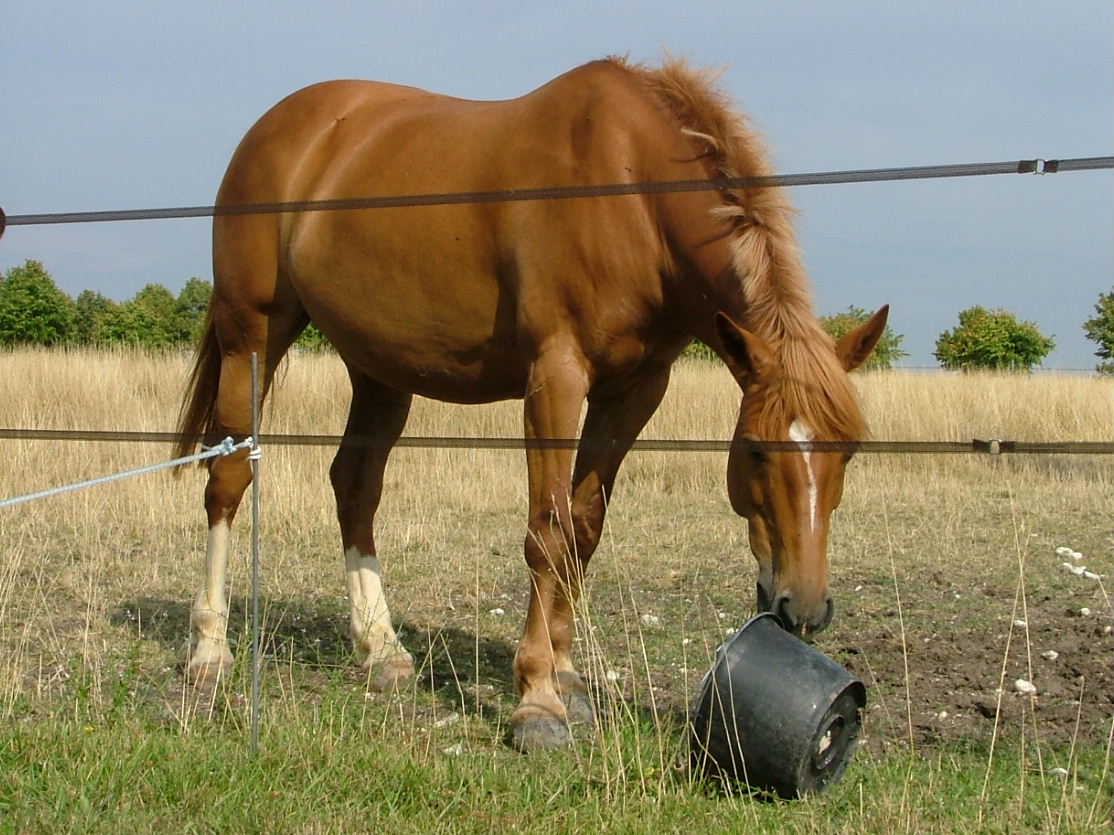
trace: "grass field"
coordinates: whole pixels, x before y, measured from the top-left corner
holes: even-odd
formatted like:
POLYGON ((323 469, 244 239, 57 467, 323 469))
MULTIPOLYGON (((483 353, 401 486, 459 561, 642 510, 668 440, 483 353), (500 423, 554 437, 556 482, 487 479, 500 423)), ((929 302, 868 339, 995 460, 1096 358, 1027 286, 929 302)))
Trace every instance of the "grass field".
MULTIPOLYGON (((593 562, 578 625, 578 659, 597 694, 601 728, 566 751, 522 756, 505 746, 506 721, 516 701, 509 669, 528 593, 522 556, 525 469, 521 451, 399 448, 391 459, 378 537, 392 609, 420 671, 415 685, 392 695, 368 693, 349 656, 341 557, 327 476, 332 449, 268 446, 261 462, 264 653, 260 751, 248 750, 248 513, 241 515, 230 573, 237 669, 215 697, 182 686, 181 674, 189 613, 204 554, 203 472, 157 473, 0 511, 0 832, 332 831, 467 832, 473 831, 1108 832, 1112 827, 1110 585, 1114 460, 1103 456, 950 456, 861 454, 852 465, 830 545, 837 619, 816 645, 857 674, 869 688, 863 740, 841 784, 802 803, 762 800, 706 786, 682 767, 687 707, 718 643, 751 613, 755 572, 743 525, 726 504, 722 453, 632 453, 616 488, 604 541, 593 562), (1070 573, 1056 547, 1071 547, 1097 579, 1070 573), (1034 683, 1036 695, 1015 692, 1017 678, 1034 683)), ((875 438, 891 440, 1112 440, 1111 381, 1078 377, 878 373, 857 378, 875 438)), ((0 427, 168 431, 173 425, 188 357, 25 350, 0 355, 0 427)), ((1 441, 0 499, 163 460, 170 450, 153 444, 1 441)), ((347 378, 335 358, 305 354, 289 361, 265 418, 264 432, 340 434, 347 409, 347 378)), ((721 368, 696 363, 679 365, 666 403, 642 437, 726 439, 733 425, 738 396, 721 368)), ((519 404, 466 408, 419 401, 407 432, 416 436, 519 436, 519 404)))

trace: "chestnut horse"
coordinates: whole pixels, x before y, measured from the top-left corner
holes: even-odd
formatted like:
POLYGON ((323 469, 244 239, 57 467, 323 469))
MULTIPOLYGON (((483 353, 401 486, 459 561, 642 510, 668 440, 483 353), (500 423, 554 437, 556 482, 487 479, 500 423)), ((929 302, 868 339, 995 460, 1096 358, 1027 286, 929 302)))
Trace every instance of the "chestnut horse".
MULTIPOLYGON (((525 749, 569 742, 569 722, 592 720, 592 704, 572 661, 573 610, 587 564, 600 539, 607 503, 621 462, 666 391, 671 364, 694 337, 708 344, 725 361, 743 392, 734 448, 727 463, 730 504, 749 522, 750 546, 759 563, 758 602, 799 635, 820 631, 833 617, 825 554, 830 515, 840 499, 847 454, 809 447, 807 441, 859 441, 865 425, 847 372, 864 362, 885 327, 886 307, 836 344, 819 325, 792 229, 792 211, 781 189, 724 189, 416 206, 256 214, 217 213, 214 223, 214 290, 179 429, 214 439, 251 433, 250 355, 257 352, 264 398, 280 360, 309 321, 324 333, 348 367, 353 395, 345 436, 376 436, 381 445, 342 444, 330 469, 346 564, 354 649, 373 686, 389 689, 413 675, 414 663, 392 628, 372 530, 390 444, 402 434, 413 394, 463 404, 523 398, 529 504, 524 549, 531 580, 526 626, 513 663, 521 701, 510 719, 513 745, 525 749), (580 446, 528 442, 576 438, 585 402, 580 446), (765 450, 754 439, 799 443, 765 450)), ((220 189, 217 206, 770 175, 763 146, 708 76, 672 59, 653 69, 611 58, 574 69, 522 98, 496 102, 467 101, 380 82, 338 81, 311 86, 281 101, 255 124, 236 150, 220 189)), ((230 666, 225 585, 230 525, 252 474, 245 453, 212 459, 204 498, 209 529, 204 582, 191 610, 193 639, 187 673, 195 681, 212 681, 230 666)))

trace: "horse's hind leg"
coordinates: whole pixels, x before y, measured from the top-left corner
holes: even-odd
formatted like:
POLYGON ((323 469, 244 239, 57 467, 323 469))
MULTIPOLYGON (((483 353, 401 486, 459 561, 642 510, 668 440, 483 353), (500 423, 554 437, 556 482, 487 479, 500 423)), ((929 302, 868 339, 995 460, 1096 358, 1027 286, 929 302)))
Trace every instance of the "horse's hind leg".
MULTIPOLYGON (((228 672, 233 660, 227 641, 228 608, 225 590, 231 526, 245 491, 252 479, 248 450, 210 459, 209 475, 204 498, 208 527, 208 534, 203 582, 191 609, 191 649, 186 671, 187 678, 200 685, 209 685, 228 672)), ((228 436, 241 440, 252 433, 252 385, 251 354, 257 354, 261 407, 278 362, 304 325, 304 317, 299 308, 290 307, 285 316, 264 313, 257 309, 239 309, 236 316, 223 315, 222 302, 215 301, 213 318, 222 352, 212 434, 220 438, 228 436)))
POLYGON ((380 384, 350 368, 353 392, 351 408, 345 434, 330 471, 342 536, 350 605, 350 633, 356 654, 374 689, 389 690, 414 675, 413 659, 400 642, 394 630, 382 584, 373 531, 374 518, 382 493, 384 471, 391 448, 404 429, 412 397, 380 384), (351 442, 355 436, 375 437, 376 446, 363 446, 351 442))
MULTIPOLYGON (((228 611, 225 590, 231 525, 243 494, 252 477, 247 451, 211 459, 204 500, 208 525, 208 532, 203 583, 194 601, 191 613, 192 646, 187 667, 187 677, 199 685, 212 684, 230 669, 233 660, 226 638, 228 611)), ((251 433, 251 380, 250 357, 224 356, 222 363, 217 406, 218 434, 240 439, 251 433)))

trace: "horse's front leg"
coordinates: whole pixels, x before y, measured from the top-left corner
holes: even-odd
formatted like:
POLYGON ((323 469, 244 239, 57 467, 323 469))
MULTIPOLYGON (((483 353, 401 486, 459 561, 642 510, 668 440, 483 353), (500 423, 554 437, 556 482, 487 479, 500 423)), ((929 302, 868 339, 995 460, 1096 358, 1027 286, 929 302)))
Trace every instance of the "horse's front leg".
POLYGON ((514 672, 521 699, 510 719, 513 745, 521 750, 561 746, 570 742, 569 717, 558 676, 572 684, 571 650, 573 626, 572 608, 579 586, 581 572, 572 517, 572 449, 530 445, 530 441, 574 438, 588 385, 583 363, 575 354, 551 350, 536 361, 530 374, 524 408, 529 488, 529 517, 524 552, 531 579, 530 599, 524 634, 515 656, 514 672))
MULTIPOLYGON (((668 386, 670 366, 664 363, 656 365, 647 364, 640 373, 627 379, 624 386, 612 390, 593 393, 589 400, 574 470, 572 513, 575 536, 575 583, 572 587, 575 602, 579 594, 579 584, 602 535, 607 508, 621 464, 637 437, 660 404, 668 386)), ((571 656, 556 654, 558 686, 571 723, 594 723, 595 715, 588 688, 574 668, 571 656)))

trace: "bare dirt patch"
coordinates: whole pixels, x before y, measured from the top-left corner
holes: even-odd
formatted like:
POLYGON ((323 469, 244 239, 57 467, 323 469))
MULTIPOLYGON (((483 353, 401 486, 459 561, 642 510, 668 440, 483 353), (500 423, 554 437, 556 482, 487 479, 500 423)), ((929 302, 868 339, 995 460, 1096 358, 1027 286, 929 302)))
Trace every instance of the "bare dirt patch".
MULTIPOLYGON (((856 612, 853 628, 837 629, 838 642, 825 641, 832 655, 868 684, 870 704, 868 726, 879 740, 906 740, 911 736, 917 746, 945 742, 989 740, 994 733, 1016 736, 1024 734, 1057 745, 1083 744, 1104 745, 1109 736, 1114 708, 1109 621, 1094 614, 1080 615, 1078 606, 1065 608, 1063 601, 1045 596, 1027 601, 1027 616, 988 628, 978 623, 960 623, 938 631, 909 630, 903 642, 895 612, 856 612), (1029 693, 1022 682, 1028 682, 1036 691, 1029 693)), ((926 603, 912 594, 906 603, 911 609, 926 603)))

